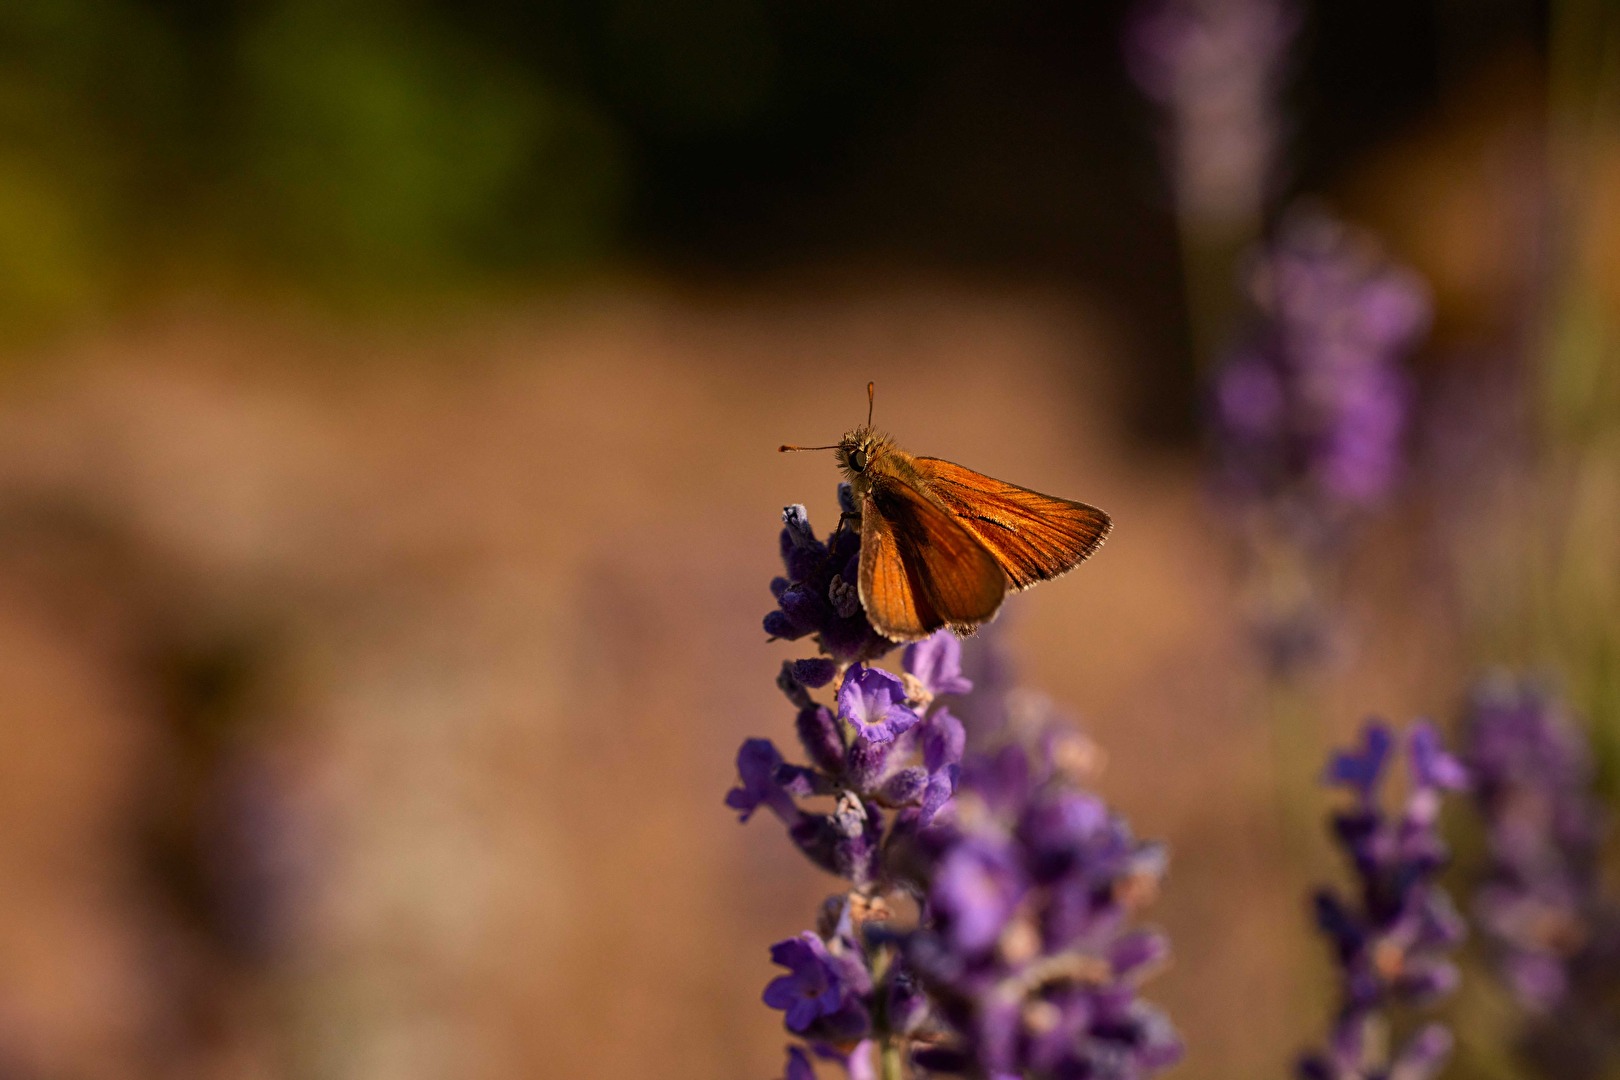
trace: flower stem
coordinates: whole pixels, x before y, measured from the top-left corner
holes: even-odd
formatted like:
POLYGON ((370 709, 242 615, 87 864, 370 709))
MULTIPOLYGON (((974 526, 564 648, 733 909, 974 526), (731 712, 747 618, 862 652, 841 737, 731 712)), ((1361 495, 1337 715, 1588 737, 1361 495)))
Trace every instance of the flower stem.
MULTIPOLYGON (((1321 708, 1317 685, 1306 680, 1275 676, 1266 681, 1264 707, 1268 722, 1267 734, 1272 761, 1273 802, 1283 874, 1293 892, 1304 882, 1320 878, 1327 869, 1315 845, 1321 802, 1317 762, 1322 759, 1321 708)), ((1314 977, 1313 959, 1304 936, 1293 936, 1281 947, 1286 956, 1289 1025, 1302 1031, 1330 1006, 1327 995, 1314 977)))
POLYGON ((880 1080, 905 1080, 904 1060, 900 1041, 894 1038, 884 1039, 880 1055, 880 1080))

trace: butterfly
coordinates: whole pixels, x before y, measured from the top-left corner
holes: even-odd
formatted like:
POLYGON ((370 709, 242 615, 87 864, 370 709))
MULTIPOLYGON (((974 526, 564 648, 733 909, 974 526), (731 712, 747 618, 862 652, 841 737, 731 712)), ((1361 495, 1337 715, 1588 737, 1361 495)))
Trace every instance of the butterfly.
POLYGON ((875 384, 868 383, 868 423, 844 435, 836 445, 817 447, 781 446, 780 451, 834 450, 854 496, 860 528, 859 597, 870 622, 883 636, 898 641, 915 641, 945 626, 964 637, 995 616, 1007 594, 1066 573, 1096 551, 1111 528, 1111 518, 1100 509, 1001 481, 939 458, 913 456, 871 426, 875 384))

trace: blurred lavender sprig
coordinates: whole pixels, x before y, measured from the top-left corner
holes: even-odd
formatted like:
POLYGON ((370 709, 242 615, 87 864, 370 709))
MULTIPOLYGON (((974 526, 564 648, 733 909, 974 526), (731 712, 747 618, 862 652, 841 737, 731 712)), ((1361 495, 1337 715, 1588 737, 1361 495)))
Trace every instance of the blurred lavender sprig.
POLYGON ((1413 391, 1403 365, 1428 328, 1430 311, 1427 289, 1416 275, 1385 260, 1370 237, 1318 212, 1302 211, 1290 216, 1254 259, 1247 282, 1255 314, 1251 326, 1216 371, 1209 407, 1214 492, 1225 519, 1239 526, 1248 565, 1245 575, 1253 592, 1251 620, 1270 670, 1286 675, 1323 655, 1331 635, 1327 578, 1352 527, 1388 501, 1400 480, 1413 391))
POLYGON ((1285 528, 1313 543, 1328 539, 1357 515, 1384 503, 1397 484, 1412 393, 1402 365, 1429 327, 1430 309, 1427 288, 1415 274, 1384 259, 1369 236, 1315 211, 1292 215, 1254 260, 1247 286, 1258 317, 1248 337, 1234 349, 1216 376, 1210 418, 1217 456, 1217 483, 1222 493, 1249 507, 1262 507, 1285 528))
POLYGON ((1559 700, 1543 688, 1501 677, 1484 680, 1473 692, 1465 719, 1466 754, 1476 779, 1475 797, 1486 838, 1486 864, 1482 882, 1474 897, 1474 913, 1490 947, 1497 970, 1523 1007, 1544 1014, 1561 1004, 1570 990, 1569 962, 1588 940, 1600 906, 1597 884, 1599 846, 1607 815, 1592 794, 1593 770, 1585 740, 1559 700))
POLYGON ((1202 365, 1212 365, 1234 329, 1239 306, 1231 285, 1238 259, 1261 235, 1282 180, 1282 159, 1288 131, 1281 99, 1302 14, 1298 0, 1137 0, 1127 16, 1124 45, 1126 66, 1144 95, 1159 107, 1163 122, 1167 170, 1174 201, 1189 319, 1196 359, 1202 365))
POLYGON ((1608 812, 1593 790, 1595 772, 1585 735, 1560 698, 1544 685, 1499 673, 1485 679, 1473 690, 1465 718, 1466 753, 1475 779, 1475 804, 1485 831, 1485 865, 1472 907, 1494 971, 1529 1017, 1523 1041, 1527 1056, 1548 1075, 1570 1080, 1606 1075, 1620 1054, 1616 1004, 1620 992, 1620 913, 1600 890, 1600 848, 1608 827, 1608 812))
POLYGON ((1326 780, 1354 795, 1354 804, 1332 816, 1332 830, 1354 873, 1354 888, 1349 894, 1325 888, 1315 898, 1317 921, 1332 946, 1338 967, 1340 1007, 1326 1047, 1303 1058, 1298 1073, 1305 1080, 1425 1080, 1438 1074, 1451 1052, 1451 1032, 1438 1022, 1424 1025, 1397 1049, 1391 1048, 1389 1030, 1396 1011, 1429 1005, 1453 992, 1459 977, 1450 956, 1466 936, 1466 925, 1438 880, 1449 856, 1437 827, 1443 795, 1469 786, 1466 768, 1443 748, 1437 729, 1427 721, 1414 724, 1405 741, 1410 786, 1398 815, 1384 810, 1380 794, 1396 750, 1396 737, 1387 725, 1371 721, 1364 727, 1361 747, 1332 756, 1326 780))
POLYGON ((1292 47, 1305 16, 1297 0, 1137 0, 1126 23, 1126 64, 1145 95, 1162 107, 1169 128, 1170 175, 1175 190, 1189 308, 1198 358, 1213 373, 1207 420, 1219 517, 1240 530, 1249 619, 1269 673, 1283 680, 1329 655, 1336 627, 1329 615, 1336 552, 1353 522, 1386 501, 1399 475, 1412 394, 1401 365, 1429 325, 1428 293, 1417 276, 1386 261, 1368 236, 1313 210, 1275 211, 1287 125, 1282 103, 1292 47), (1247 257, 1244 298, 1231 285, 1247 257))
POLYGON ((1302 13, 1289 0, 1151 0, 1136 7, 1127 26, 1125 48, 1128 69, 1145 95, 1163 109, 1168 127, 1170 171, 1184 228, 1197 235, 1255 232, 1263 216, 1266 199, 1275 183, 1284 125, 1278 101, 1287 70, 1288 48, 1297 33, 1302 13))
POLYGON ((771 585, 780 606, 765 621, 776 637, 816 637, 823 656, 786 663, 777 682, 797 711, 795 728, 808 764, 789 764, 771 740, 749 739, 738 753, 739 782, 725 800, 745 820, 763 806, 785 824, 790 839, 814 864, 846 880, 849 889, 826 900, 815 929, 773 945, 770 958, 784 971, 765 989, 765 1004, 782 1011, 789 1035, 787 1080, 810 1080, 816 1059, 835 1062, 852 1077, 900 1078, 907 1071, 978 1077, 1148 1077, 1180 1056, 1180 1045, 1163 1016, 1138 999, 1135 986, 1166 950, 1164 939, 1129 926, 1165 867, 1163 849, 1136 841, 1122 819, 1080 785, 1089 744, 1049 722, 1002 732, 994 749, 963 760, 965 729, 938 698, 970 692, 957 639, 945 631, 905 648, 898 677, 868 663, 894 646, 871 630, 852 588, 859 556, 856 534, 840 529, 825 543, 814 535, 802 506, 785 510, 781 549, 788 574, 771 585), (902 900, 915 901, 920 916, 910 927, 894 921, 902 900), (833 703, 817 702, 812 691, 835 686, 833 703))

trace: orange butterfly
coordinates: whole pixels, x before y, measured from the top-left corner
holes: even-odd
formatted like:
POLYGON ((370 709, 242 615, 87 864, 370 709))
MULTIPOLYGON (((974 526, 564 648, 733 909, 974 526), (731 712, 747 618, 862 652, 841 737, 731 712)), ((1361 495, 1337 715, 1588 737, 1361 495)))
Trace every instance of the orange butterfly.
POLYGON ((868 424, 848 433, 834 447, 781 446, 781 452, 833 449, 853 491, 862 530, 858 592, 869 621, 884 636, 901 642, 921 639, 943 626, 965 636, 996 615, 1009 589, 1020 590, 1070 571, 1099 547, 1111 528, 1110 516, 1094 506, 1053 497, 995 479, 938 458, 912 456, 870 426, 875 384, 868 383, 868 424))

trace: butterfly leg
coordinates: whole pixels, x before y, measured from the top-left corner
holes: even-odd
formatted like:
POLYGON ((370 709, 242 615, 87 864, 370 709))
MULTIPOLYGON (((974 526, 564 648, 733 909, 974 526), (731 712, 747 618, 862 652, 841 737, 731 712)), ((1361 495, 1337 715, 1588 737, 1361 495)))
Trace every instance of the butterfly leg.
POLYGON ((835 547, 843 532, 847 523, 854 520, 858 524, 861 520, 861 514, 857 511, 843 511, 841 515, 838 524, 832 537, 829 542, 829 548, 835 547))

